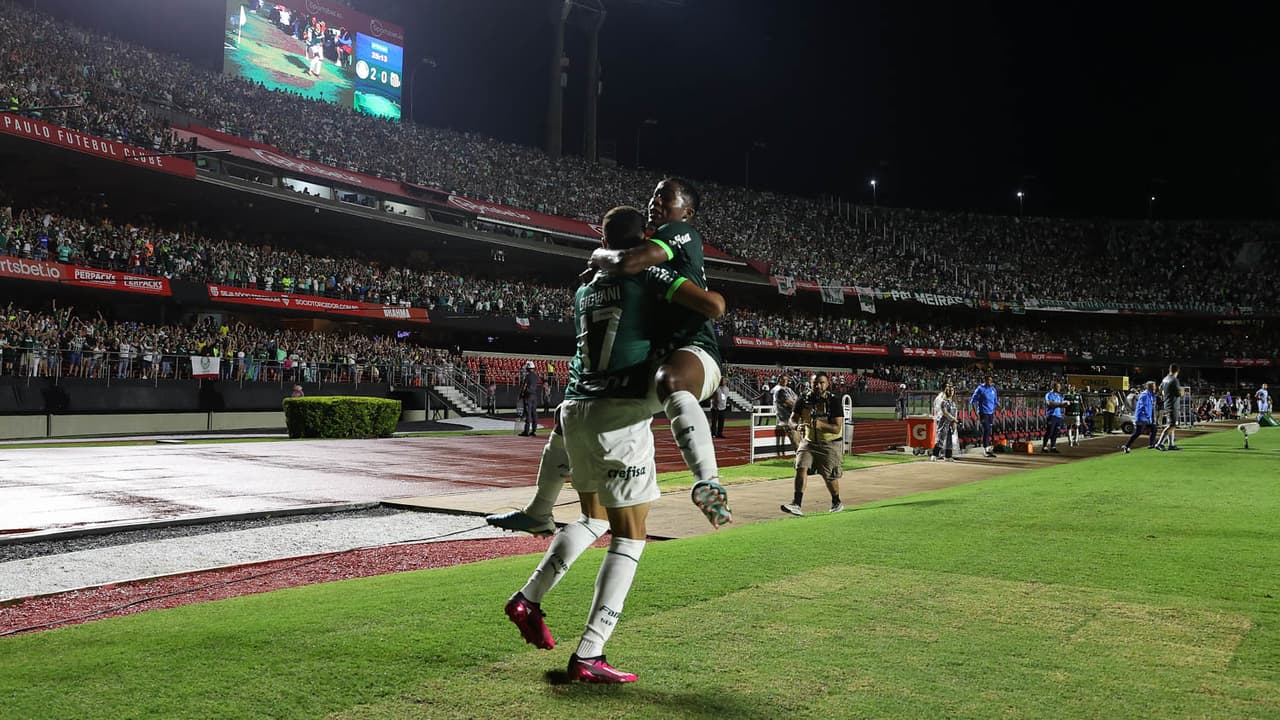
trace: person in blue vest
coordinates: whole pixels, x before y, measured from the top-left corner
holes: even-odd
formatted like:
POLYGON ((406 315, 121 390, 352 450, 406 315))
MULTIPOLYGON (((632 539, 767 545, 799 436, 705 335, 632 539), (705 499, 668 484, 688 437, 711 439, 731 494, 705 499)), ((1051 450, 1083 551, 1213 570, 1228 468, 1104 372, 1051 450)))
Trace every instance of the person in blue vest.
POLYGON ((982 430, 982 444, 985 457, 994 457, 993 446, 993 419, 997 404, 997 391, 993 384, 993 376, 987 375, 984 380, 973 392, 970 399, 970 406, 977 406, 982 430))
POLYGON ((1042 443, 1042 452, 1059 453, 1056 443, 1063 422, 1063 408, 1065 404, 1061 391, 1061 386, 1060 382, 1054 382, 1050 391, 1045 395, 1046 431, 1042 443))
POLYGON ((1154 446, 1154 435, 1155 431, 1154 418, 1156 399, 1156 386, 1154 381, 1149 381, 1144 392, 1139 395, 1135 404, 1134 413, 1134 430, 1128 441, 1121 446, 1121 450, 1126 454, 1130 452, 1133 442, 1146 432, 1150 437, 1149 447, 1154 446))

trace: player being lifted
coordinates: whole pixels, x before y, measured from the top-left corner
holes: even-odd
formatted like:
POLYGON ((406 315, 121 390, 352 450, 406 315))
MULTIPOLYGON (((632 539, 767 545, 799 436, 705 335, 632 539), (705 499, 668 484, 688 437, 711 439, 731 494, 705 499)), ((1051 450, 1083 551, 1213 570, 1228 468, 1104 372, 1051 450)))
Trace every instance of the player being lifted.
MULTIPOLYGON (((718 293, 710 292, 663 267, 653 267, 633 276, 599 272, 575 293, 574 316, 578 342, 563 403, 559 410, 560 425, 582 511, 580 519, 558 532, 526 585, 507 602, 506 612, 526 641, 542 649, 554 648, 554 639, 545 624, 540 603, 586 549, 610 528, 613 538, 599 572, 586 628, 569 664, 569 677, 589 683, 632 683, 637 676, 614 669, 605 661, 604 647, 618 621, 645 544, 647 512, 658 494, 651 421, 654 413, 652 347, 668 303, 675 303, 704 317, 718 317, 724 313, 724 300, 718 293)), ((640 211, 626 207, 610 210, 604 221, 606 247, 623 249, 644 242, 644 222, 640 211)))
MULTIPOLYGON (((672 340, 653 350, 656 356, 663 359, 656 373, 657 396, 671 424, 671 430, 683 457, 697 479, 691 494, 694 502, 716 528, 731 521, 727 494, 718 481, 718 469, 708 420, 699 404, 711 396, 721 377, 719 349, 710 322, 701 315, 674 308, 663 317, 660 331, 672 340)), ((657 185, 648 205, 648 222, 655 231, 648 241, 627 249, 603 248, 592 254, 591 266, 613 273, 635 274, 658 264, 706 289, 702 237, 689 223, 700 206, 700 193, 691 182, 678 178, 667 178, 657 185)), ((570 470, 562 439, 554 431, 543 452, 534 499, 523 510, 486 517, 489 525, 541 535, 555 531, 552 510, 570 470)))

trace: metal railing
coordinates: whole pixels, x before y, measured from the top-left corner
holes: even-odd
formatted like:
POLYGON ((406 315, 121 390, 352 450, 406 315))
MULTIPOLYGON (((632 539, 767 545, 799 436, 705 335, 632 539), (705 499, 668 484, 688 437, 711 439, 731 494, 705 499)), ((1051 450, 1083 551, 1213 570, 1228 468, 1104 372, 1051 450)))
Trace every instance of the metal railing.
POLYGON ((461 394, 472 402, 475 406, 487 411, 491 409, 492 396, 488 389, 480 385, 477 378, 473 377, 465 367, 450 366, 450 371, 447 377, 449 385, 453 387, 461 394))
POLYGON ((726 385, 729 390, 738 394, 746 401, 747 405, 746 410, 751 410, 759 398, 760 390, 754 386, 750 379, 740 375, 728 375, 726 385))
MULTIPOLYGON (((109 385, 114 382, 145 380, 158 385, 167 382, 196 379, 191 355, 147 350, 106 351, 36 346, 7 346, 0 351, 0 375, 31 380, 48 379, 56 385, 66 378, 87 379, 109 385)), ((387 359, 338 362, 317 362, 267 359, 247 357, 217 357, 219 366, 213 379, 241 384, 270 383, 282 386, 293 384, 371 384, 386 383, 406 387, 424 387, 440 377, 447 384, 460 385, 453 379, 458 371, 451 365, 439 366, 398 356, 387 359)), ((472 389, 471 396, 487 399, 487 394, 478 394, 472 389)))

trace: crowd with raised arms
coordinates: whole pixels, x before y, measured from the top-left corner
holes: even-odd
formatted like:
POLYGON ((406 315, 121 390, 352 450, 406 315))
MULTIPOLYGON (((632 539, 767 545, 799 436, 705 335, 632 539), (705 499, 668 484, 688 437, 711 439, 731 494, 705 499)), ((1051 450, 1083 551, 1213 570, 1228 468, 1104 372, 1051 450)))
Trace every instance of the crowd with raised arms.
MULTIPOLYGON (((1276 235, 1274 225, 1183 223, 1154 224, 1011 217, 885 209, 851 212, 809 200, 704 182, 708 203, 698 222, 709 242, 740 256, 761 260, 776 274, 823 283, 933 292, 1010 301, 1027 298, 1172 303, 1212 303, 1227 306, 1274 307, 1277 293, 1264 268, 1280 259, 1271 245, 1246 243, 1276 235), (1161 263, 1144 262, 1153 248, 1159 248, 1161 263), (1141 262, 1142 282, 1134 279, 1141 262)), ((601 209, 647 197, 658 175, 570 157, 554 159, 539 150, 466 133, 382 120, 195 67, 186 62, 4 3, 0 26, 0 99, 16 109, 83 103, 76 109, 32 112, 51 122, 163 151, 176 147, 156 106, 175 108, 213 128, 276 146, 285 153, 345 168, 551 213, 595 221, 601 209)))

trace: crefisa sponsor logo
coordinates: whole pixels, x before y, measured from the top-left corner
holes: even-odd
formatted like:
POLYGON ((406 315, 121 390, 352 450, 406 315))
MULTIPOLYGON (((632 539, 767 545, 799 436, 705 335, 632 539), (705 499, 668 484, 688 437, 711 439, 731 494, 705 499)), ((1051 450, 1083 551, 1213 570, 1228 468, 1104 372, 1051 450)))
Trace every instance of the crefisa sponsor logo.
POLYGON ((620 479, 624 480, 642 477, 647 474, 647 468, 640 466, 629 466, 624 469, 613 469, 608 471, 607 476, 612 479, 620 479))
POLYGON ((410 310, 407 308, 383 307, 383 311, 384 317, 390 318, 407 319, 411 318, 410 310))

